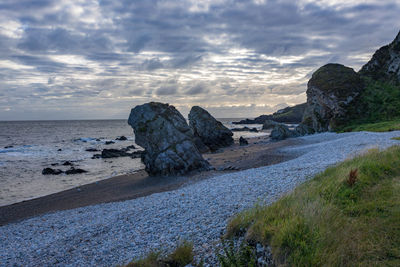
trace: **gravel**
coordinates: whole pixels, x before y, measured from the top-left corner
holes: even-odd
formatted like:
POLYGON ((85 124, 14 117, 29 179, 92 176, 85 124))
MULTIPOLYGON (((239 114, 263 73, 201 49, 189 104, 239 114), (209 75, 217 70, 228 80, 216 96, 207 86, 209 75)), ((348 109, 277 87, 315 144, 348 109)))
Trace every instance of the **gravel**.
POLYGON ((214 250, 219 246, 219 239, 230 217, 242 210, 253 206, 256 201, 270 203, 299 184, 331 165, 351 157, 370 148, 386 148, 400 142, 390 138, 400 136, 398 132, 376 133, 365 132, 340 134, 330 133, 319 134, 298 138, 303 141, 302 145, 283 148, 285 152, 303 154, 296 159, 274 165, 217 176, 173 191, 154 194, 149 196, 128 201, 103 204, 65 211, 61 211, 33 218, 17 223, 7 225, 0 228, 0 266, 111 266, 126 263, 134 258, 141 256, 153 249, 172 249, 182 239, 193 241, 196 253, 211 265, 215 264, 214 250))

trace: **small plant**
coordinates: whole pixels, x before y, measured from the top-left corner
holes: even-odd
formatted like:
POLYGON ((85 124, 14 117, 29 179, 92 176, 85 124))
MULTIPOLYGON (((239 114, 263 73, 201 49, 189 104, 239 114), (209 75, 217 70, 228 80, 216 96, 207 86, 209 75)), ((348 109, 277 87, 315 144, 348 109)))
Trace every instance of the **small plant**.
POLYGON ((193 252, 193 243, 185 241, 178 245, 178 246, 172 253, 167 256, 163 257, 161 252, 151 252, 145 257, 141 259, 133 261, 123 267, 182 267, 187 265, 193 262, 194 255, 193 252))
POLYGON ((193 250, 193 245, 191 242, 185 241, 177 247, 167 258, 165 261, 167 265, 167 266, 176 267, 185 266, 191 263, 192 263, 194 257, 193 250))
POLYGON ((351 187, 355 184, 358 178, 358 169, 356 168, 357 169, 352 169, 350 170, 349 175, 347 180, 347 184, 351 187))
POLYGON ((246 241, 241 242, 240 246, 236 247, 233 240, 226 241, 222 238, 222 242, 224 253, 222 254, 217 254, 219 262, 222 267, 253 267, 257 266, 256 263, 256 255, 255 248, 250 246, 246 241))

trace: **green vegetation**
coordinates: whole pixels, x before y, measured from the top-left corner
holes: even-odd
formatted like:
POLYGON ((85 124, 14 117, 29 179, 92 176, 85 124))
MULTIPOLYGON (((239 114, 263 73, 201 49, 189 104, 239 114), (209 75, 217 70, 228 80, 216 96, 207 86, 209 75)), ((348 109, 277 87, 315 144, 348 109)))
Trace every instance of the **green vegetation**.
POLYGON ((373 123, 358 124, 354 123, 355 124, 348 125, 342 128, 341 128, 340 132, 361 131, 382 132, 398 130, 400 130, 400 119, 395 120, 381 122, 373 123))
POLYGON ((187 241, 183 241, 172 253, 165 257, 163 257, 161 252, 151 252, 144 258, 133 261, 126 265, 125 267, 181 267, 185 266, 193 261, 194 254, 193 253, 193 244, 187 241))
POLYGON ((228 226, 226 238, 232 239, 238 236, 244 236, 246 241, 250 243, 258 242, 271 247, 274 260, 277 265, 296 266, 400 266, 400 146, 395 146, 384 151, 372 150, 367 153, 328 169, 311 180, 300 186, 293 192, 271 205, 264 207, 259 205, 238 215, 231 220, 228 226))
POLYGON ((244 267, 242 266, 251 267, 256 266, 256 252, 254 247, 250 246, 247 242, 243 242, 236 248, 232 240, 226 241, 223 239, 222 240, 223 249, 224 253, 218 255, 218 259, 221 267, 244 267))
POLYGON ((392 140, 400 140, 400 137, 393 137, 392 140))
POLYGON ((387 82, 373 80, 369 78, 363 78, 365 88, 360 95, 355 105, 349 109, 348 119, 336 130, 340 132, 351 131, 376 131, 378 132, 396 130, 400 130, 400 86, 387 82))

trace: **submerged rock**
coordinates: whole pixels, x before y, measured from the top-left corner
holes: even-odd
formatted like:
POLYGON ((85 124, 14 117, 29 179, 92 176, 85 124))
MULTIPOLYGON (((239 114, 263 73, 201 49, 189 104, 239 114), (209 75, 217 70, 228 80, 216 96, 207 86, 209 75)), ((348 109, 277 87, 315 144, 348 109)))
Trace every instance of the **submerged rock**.
POLYGON ((69 175, 78 174, 85 173, 88 171, 78 168, 71 167, 69 170, 65 171, 65 174, 69 175))
POLYGON ((258 132, 257 128, 250 128, 246 126, 245 127, 239 128, 234 128, 230 130, 233 132, 247 131, 252 132, 258 132))
POLYGON ((121 137, 117 137, 115 140, 121 141, 125 141, 129 139, 128 138, 124 136, 119 136, 121 137))
POLYGON ((232 137, 233 133, 220 122, 218 121, 205 110, 198 106, 193 106, 189 114, 189 126, 193 129, 194 135, 200 138, 203 143, 213 151, 214 151, 222 147, 226 147, 232 145, 234 141, 232 137))
POLYGON ((98 152, 99 150, 95 148, 88 148, 86 149, 85 150, 85 151, 90 152, 98 152))
POLYGON ((114 144, 116 142, 112 141, 106 141, 105 144, 106 145, 114 144))
POLYGON ((66 166, 71 166, 74 164, 69 161, 66 161, 61 165, 66 166))
POLYGON ((339 64, 328 64, 315 71, 308 83, 307 96, 307 104, 302 123, 303 124, 311 128, 316 132, 323 132, 332 130, 342 123, 346 120, 346 115, 356 99, 364 87, 363 83, 359 74, 352 69, 339 64))
POLYGON ((294 131, 290 130, 285 124, 279 124, 275 126, 271 132, 270 137, 273 140, 282 140, 287 138, 296 137, 299 135, 294 131))
POLYGON ((171 105, 154 102, 150 102, 136 107, 132 109, 127 123, 134 129, 136 143, 145 149, 142 160, 145 165, 145 170, 151 175, 172 175, 183 174, 195 170, 208 170, 209 166, 208 161, 204 160, 193 141, 193 132, 182 115, 171 105))
POLYGON ((248 141, 244 138, 242 136, 239 138, 239 142, 240 146, 243 146, 248 145, 248 141))
POLYGON ((42 171, 42 175, 58 175, 63 173, 63 171, 59 169, 45 168, 42 171))

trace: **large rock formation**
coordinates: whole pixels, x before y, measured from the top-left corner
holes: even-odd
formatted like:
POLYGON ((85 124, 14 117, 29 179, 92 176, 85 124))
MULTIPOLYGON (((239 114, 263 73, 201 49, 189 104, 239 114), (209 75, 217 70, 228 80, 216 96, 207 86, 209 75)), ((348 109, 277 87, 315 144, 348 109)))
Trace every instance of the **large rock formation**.
POLYGON ((394 82, 392 83, 400 84, 400 31, 397 36, 391 44, 382 47, 375 52, 371 60, 366 64, 362 68, 359 73, 364 76, 370 77, 376 80, 387 81, 394 82))
POLYGON ((200 138, 203 143, 213 151, 214 151, 220 148, 229 146, 233 144, 233 133, 220 122, 218 121, 205 110, 198 106, 193 106, 189 114, 189 126, 193 129, 194 135, 200 138))
POLYGON ((339 64, 328 64, 315 71, 308 83, 307 96, 307 104, 302 123, 316 132, 322 132, 332 130, 345 120, 348 108, 353 105, 357 97, 363 89, 363 83, 361 77, 352 69, 339 64))
POLYGON ((171 105, 160 103, 152 102, 137 106, 131 110, 128 122, 134 130, 136 143, 144 148, 145 152, 142 157, 142 160, 145 165, 145 170, 151 175, 169 175, 184 174, 193 170, 202 170, 209 169, 209 165, 207 161, 203 159, 193 142, 193 133, 183 116, 171 105))
POLYGON ((276 125, 271 132, 270 137, 271 139, 276 141, 281 140, 288 138, 295 137, 299 136, 297 132, 295 131, 290 130, 286 125, 281 123, 276 125))
POLYGON ((290 107, 288 107, 281 109, 274 113, 270 115, 262 115, 253 119, 248 119, 242 120, 238 122, 233 122, 233 124, 264 124, 267 120, 271 120, 277 122, 286 123, 290 123, 294 124, 299 123, 302 121, 304 111, 306 107, 306 103, 301 104, 290 107))

